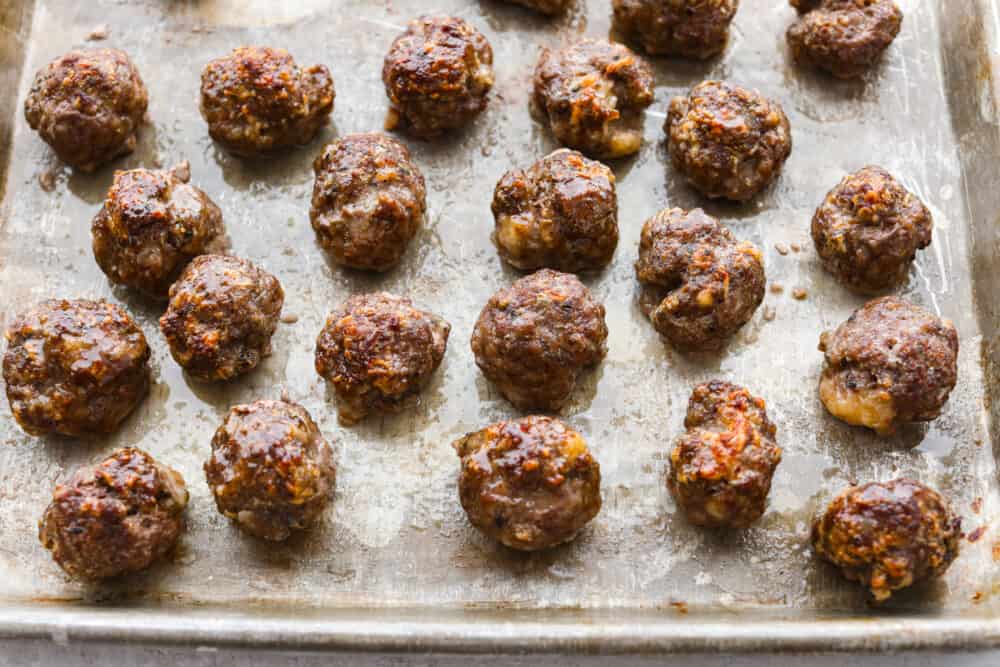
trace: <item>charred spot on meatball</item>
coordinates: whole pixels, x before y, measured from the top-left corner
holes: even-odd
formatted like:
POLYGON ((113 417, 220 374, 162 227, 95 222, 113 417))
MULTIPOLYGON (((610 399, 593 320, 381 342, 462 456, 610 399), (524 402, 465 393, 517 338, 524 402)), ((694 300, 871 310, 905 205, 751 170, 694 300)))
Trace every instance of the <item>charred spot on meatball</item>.
POLYGON ((606 355, 607 330, 604 307, 574 275, 543 269, 516 281, 513 285, 494 294, 483 309, 474 328, 471 345, 478 367, 508 401, 523 410, 558 411, 567 401, 581 372, 600 363, 606 355))
POLYGON ((227 245, 221 210, 204 192, 188 183, 189 172, 185 163, 172 170, 155 170, 139 169, 117 172, 101 209, 92 222, 92 245, 95 258, 99 266, 112 282, 134 288, 154 298, 165 299, 170 286, 193 257, 225 249, 227 245))
POLYGON ((852 425, 864 426, 881 435, 891 435, 899 425, 911 422, 931 421, 939 416, 957 380, 958 335, 952 323, 901 299, 890 296, 870 301, 836 329, 822 334, 819 349, 826 354, 819 389, 821 401, 832 415, 852 425))
POLYGON ((789 3, 800 15, 813 10, 820 6, 825 0, 789 0, 789 3))
POLYGON ((626 157, 641 149, 644 111, 654 100, 652 69, 647 62, 623 45, 602 40, 585 39, 557 51, 543 48, 534 73, 534 106, 547 122, 555 136, 562 144, 596 158, 606 159, 626 157))
POLYGON ((907 190, 891 175, 880 167, 869 166, 846 177, 828 193, 823 203, 818 207, 812 220, 812 236, 824 268, 850 289, 862 293, 878 292, 904 283, 917 251, 931 244, 933 222, 929 210, 917 197, 907 190))
POLYGON ((310 215, 310 219, 320 244, 339 265, 362 270, 385 271, 398 264, 425 217, 426 205, 424 177, 410 159, 410 153, 404 145, 385 135, 373 133, 349 135, 328 145, 314 163, 315 178, 310 215))
POLYGON ((146 452, 135 448, 122 448, 100 463, 78 469, 67 483, 56 485, 52 500, 39 523, 39 539, 57 564, 70 576, 85 581, 98 581, 144 570, 171 551, 184 527, 183 515, 189 496, 183 477, 172 468, 158 462, 146 452))
POLYGON ((259 400, 249 404, 233 406, 213 437, 211 455, 203 469, 219 511, 252 536, 271 541, 284 541, 295 531, 306 530, 318 520, 333 494, 335 475, 331 449, 307 411, 299 405, 285 401, 259 400))
POLYGON ((55 59, 37 73, 25 103, 25 116, 28 123, 55 152, 61 160, 84 172, 91 172, 117 157, 131 153, 135 149, 137 129, 143 124, 148 104, 148 93, 139 73, 127 54, 117 49, 94 48, 73 50, 55 59))
POLYGON ((315 355, 315 366, 318 373, 331 382, 337 398, 340 421, 346 425, 357 423, 371 413, 399 412, 425 387, 443 359, 451 326, 437 315, 415 308, 410 300, 386 293, 351 296, 339 309, 330 314, 317 340, 315 355))
POLYGON ((567 272, 581 272, 597 270, 610 263, 618 242, 617 200, 614 174, 609 168, 599 162, 588 159, 576 151, 561 148, 525 170, 518 169, 507 172, 496 185, 492 206, 495 223, 493 238, 501 257, 512 266, 522 270, 549 268, 567 272))
POLYGON ((689 212, 675 208, 662 211, 645 222, 640 239, 639 258, 635 265, 636 275, 642 287, 640 305, 658 332, 677 348, 684 350, 718 350, 752 317, 764 298, 766 280, 760 250, 750 242, 738 242, 729 230, 699 208, 689 212))
POLYGON ((678 440, 671 453, 667 482, 670 492, 690 523, 711 528, 745 528, 758 520, 765 510, 774 472, 781 459, 781 450, 775 441, 776 429, 768 417, 764 400, 751 394, 747 389, 727 382, 715 380, 696 387, 691 395, 684 425, 687 430, 678 440))
POLYGON ((788 30, 786 36, 793 58, 798 62, 818 67, 842 79, 859 77, 872 67, 900 32, 903 15, 897 4, 892 0, 791 0, 801 14, 788 30))
POLYGON ((406 30, 394 40, 384 60, 382 78, 391 105, 385 124, 386 129, 400 128, 417 137, 429 138, 466 125, 485 110, 494 81, 492 48, 484 35, 461 18, 442 16, 424 16, 410 22, 406 30))
POLYGON ((672 165, 697 189, 709 198, 723 198, 735 201, 749 200, 776 180, 793 147, 789 122, 780 105, 757 92, 724 81, 705 81, 695 86, 687 96, 675 97, 670 103, 665 128, 672 165))
POLYGON ((961 538, 961 518, 952 512, 947 501, 937 492, 913 480, 897 479, 885 483, 875 482, 847 489, 832 501, 824 514, 815 521, 812 531, 812 544, 817 555, 840 569, 845 578, 857 582, 869 590, 874 601, 878 604, 889 599, 894 592, 920 582, 937 578, 945 573, 959 553, 961 538))
POLYGON ((277 327, 284 299, 283 289, 275 277, 246 260, 224 255, 201 255, 190 262, 179 278, 170 288, 168 308, 159 321, 161 330, 167 341, 173 358, 194 378, 205 381, 225 381, 249 372, 271 353, 271 338, 277 327))
POLYGON ((572 540, 598 513, 601 507, 600 484, 600 468, 580 434, 559 420, 542 416, 529 416, 517 420, 500 422, 458 440, 453 444, 461 460, 461 472, 458 484, 461 503, 472 525, 485 535, 511 548, 523 551, 533 551, 552 547, 572 540))
POLYGON ((668 55, 699 59, 706 59, 721 53, 728 43, 730 25, 739 7, 739 0, 613 0, 613 30, 630 42, 637 44, 647 53, 654 55, 668 55))
POLYGON ((2 363, 8 401, 16 421, 28 434, 39 435, 53 433, 70 436, 105 434, 113 432, 146 395, 149 387, 149 367, 150 349, 142 331, 123 309, 106 301, 78 300, 46 300, 16 317, 6 333, 8 347, 2 363))
POLYGON ((526 7, 547 15, 556 15, 564 12, 573 4, 575 0, 505 0, 508 2, 526 7))
POLYGON ((328 69, 321 64, 301 69, 287 50, 264 47, 239 47, 224 57, 211 61, 204 67, 201 77, 201 113, 208 126, 210 136, 230 153, 245 157, 262 155, 279 149, 308 143, 329 120, 335 97, 334 83, 328 69))

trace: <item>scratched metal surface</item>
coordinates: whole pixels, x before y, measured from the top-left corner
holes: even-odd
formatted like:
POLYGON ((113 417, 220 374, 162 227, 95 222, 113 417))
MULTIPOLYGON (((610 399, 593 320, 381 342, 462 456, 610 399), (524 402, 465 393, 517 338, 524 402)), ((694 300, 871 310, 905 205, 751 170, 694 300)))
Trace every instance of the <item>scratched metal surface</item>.
MULTIPOLYGON (((657 627, 717 616, 747 624, 765 614, 808 620, 835 613, 873 618, 982 619, 995 634, 968 633, 982 641, 997 641, 1000 535, 995 421, 996 213, 1000 192, 992 162, 998 143, 992 80, 994 12, 990 2, 898 0, 906 15, 902 33, 881 65, 861 82, 840 82, 790 65, 782 36, 794 13, 783 0, 743 0, 727 53, 705 65, 656 59, 656 100, 646 118, 646 142, 638 157, 616 163, 622 240, 611 268, 586 282, 608 308, 610 353, 600 369, 585 378, 563 416, 584 434, 602 467, 604 509, 577 541, 547 553, 520 556, 488 542, 468 526, 456 497, 453 438, 516 412, 488 387, 473 363, 468 340, 477 313, 490 294, 515 279, 490 246, 492 186, 506 169, 529 164, 556 146, 528 112, 530 77, 539 46, 608 33, 609 2, 581 0, 568 17, 547 21, 500 2, 466 0, 304 0, 294 2, 1 0, 4 75, 14 83, 0 102, 4 184, 0 209, 0 326, 33 301, 52 296, 109 298, 126 306, 140 322, 153 349, 154 384, 150 396, 115 436, 91 441, 28 437, 15 426, 5 400, 0 408, 0 615, 9 630, 25 617, 45 628, 46 613, 78 621, 92 610, 158 608, 164 624, 194 609, 283 610, 306 625, 322 610, 414 609, 412 623, 461 610, 500 612, 571 609, 583 625, 626 619, 634 613, 657 627), (842 175, 868 163, 884 165, 924 199, 936 217, 933 243, 918 259, 903 295, 954 321, 961 336, 960 381, 941 419, 884 441, 827 417, 817 399, 818 335, 861 305, 820 270, 807 230, 813 209, 842 175), (222 207, 235 252, 278 275, 286 291, 285 313, 298 318, 279 327, 272 356, 253 374, 224 386, 188 380, 170 357, 156 325, 159 308, 108 284, 91 256, 89 226, 116 168, 169 165, 187 159, 193 180, 222 207), (400 268, 376 279, 345 272, 326 262, 307 220, 314 156, 337 134, 379 129, 387 106, 380 79, 381 57, 408 18, 432 10, 462 15, 486 34, 495 50, 497 78, 489 109, 471 128, 430 144, 405 138, 427 179, 429 219, 400 268), (187 532, 173 560, 119 583, 90 591, 66 579, 37 542, 36 524, 54 485, 73 469, 125 444, 141 446, 182 472, 192 493, 187 532), (782 286, 721 355, 686 358, 665 347, 638 309, 632 265, 643 220, 665 206, 704 207, 764 251, 769 283, 782 286), (335 446, 339 468, 336 500, 318 529, 283 546, 264 545, 243 535, 215 511, 201 468, 212 433, 230 405, 283 392, 307 407, 335 446), (868 611, 858 590, 812 559, 807 543, 809 521, 831 496, 850 483, 910 475, 947 493, 969 530, 986 528, 939 583, 897 596, 886 611, 868 611), (751 529, 722 536, 691 527, 678 517, 662 482, 667 450, 679 431, 691 386, 716 376, 742 383, 766 398, 784 452, 765 517, 751 529), (327 391, 312 365, 314 339, 327 313, 350 294, 377 288, 404 294, 448 319, 454 327, 445 362, 419 405, 401 415, 341 429, 327 391), (705 78, 727 78, 780 99, 792 123, 795 148, 776 187, 744 207, 706 202, 668 169, 661 127, 668 99, 705 78), (105 44, 129 51, 150 89, 150 121, 135 154, 89 176, 63 168, 23 121, 21 109, 33 72, 101 26, 109 28, 105 44), (332 125, 307 146, 256 164, 234 159, 213 145, 196 108, 201 65, 244 43, 288 47, 301 64, 327 63, 338 93, 332 125), (775 244, 802 247, 782 256, 775 244)), ((886 641, 886 627, 870 625, 871 640, 886 641)))

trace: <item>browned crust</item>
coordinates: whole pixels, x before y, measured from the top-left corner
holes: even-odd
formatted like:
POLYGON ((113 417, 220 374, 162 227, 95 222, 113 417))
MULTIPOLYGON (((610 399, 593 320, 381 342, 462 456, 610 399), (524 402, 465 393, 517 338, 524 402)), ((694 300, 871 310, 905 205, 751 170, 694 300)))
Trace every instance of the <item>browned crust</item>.
POLYGON ((500 422, 459 439, 453 444, 461 460, 461 473, 458 484, 460 500, 471 523, 484 534, 511 548, 528 552, 548 548, 573 539, 582 528, 597 515, 601 507, 600 486, 600 468, 580 434, 557 419, 540 416, 529 416, 517 420, 500 422))
POLYGON ((122 308, 104 301, 54 299, 43 301, 15 318, 6 333, 7 349, 3 361, 3 370, 7 396, 14 417, 24 430, 35 435, 54 433, 72 436, 112 433, 145 396, 148 390, 150 349, 142 331, 122 308))
POLYGON ((360 270, 385 271, 397 265, 424 220, 426 209, 426 194, 424 178, 412 161, 408 149, 395 139, 382 134, 351 134, 327 145, 314 164, 315 179, 310 214, 310 220, 320 244, 338 264, 360 270))
POLYGON ((618 243, 618 209, 614 174, 608 167, 569 149, 560 149, 540 160, 526 170, 516 169, 507 172, 496 185, 492 206, 495 223, 493 240, 501 257, 515 268, 528 271, 547 268, 568 272, 597 271, 610 263, 618 243))
POLYGON ((757 92, 724 81, 710 80, 694 86, 688 95, 671 99, 664 128, 673 167, 707 197, 743 201, 751 199, 776 180, 792 149, 790 125, 781 105, 757 92))
POLYGON ((839 568, 845 577, 866 587, 876 602, 885 602, 894 592, 919 582, 940 577, 959 554, 961 538, 961 518, 952 512, 946 500, 935 491, 915 481, 904 479, 896 479, 885 483, 875 482, 845 490, 832 501, 824 514, 815 521, 812 531, 812 545, 817 555, 839 568))
POLYGON ((239 527, 254 536, 271 541, 286 540, 294 531, 307 529, 317 521, 332 497, 336 474, 330 447, 307 411, 299 405, 283 401, 260 400, 249 404, 233 406, 212 439, 212 453, 204 465, 206 479, 220 513, 235 521, 239 527))
POLYGON ((209 62, 202 71, 200 109, 212 138, 232 154, 249 157, 268 153, 281 148, 308 143, 328 121, 334 105, 335 93, 333 80, 328 69, 323 64, 301 69, 287 50, 268 47, 244 46, 235 49, 228 55, 209 62))
POLYGON ((485 377, 493 383, 504 397, 520 409, 557 411, 566 403, 581 371, 599 363, 606 355, 607 330, 604 307, 574 275, 544 269, 516 281, 513 285, 494 294, 483 309, 473 331, 471 345, 477 364, 485 377))
POLYGON ((116 451, 101 463, 79 469, 67 483, 57 485, 51 502, 39 523, 39 539, 58 565, 72 577, 87 581, 101 580, 143 570, 167 554, 173 547, 184 528, 183 513, 189 497, 183 478, 173 469, 156 461, 148 454, 136 448, 124 448, 116 451))
POLYGON ((143 123, 148 104, 148 93, 139 73, 126 53, 117 49, 101 48, 74 49, 49 63, 37 73, 25 102, 25 117, 28 123, 63 161, 84 172, 92 172, 103 164, 133 151, 136 144, 136 132, 143 123))
POLYGON ((685 421, 686 433, 679 438, 671 453, 667 481, 669 490, 688 521, 696 525, 715 528, 745 528, 758 520, 765 510, 774 472, 781 460, 781 450, 776 443, 776 427, 767 416, 765 402, 742 387, 726 382, 715 380, 696 387, 691 396, 685 421))
POLYGON ((371 413, 399 412, 424 388, 443 359, 451 327, 446 321, 431 313, 414 308, 411 300, 384 293, 352 296, 338 309, 331 313, 317 339, 315 355, 316 372, 331 382, 337 397, 339 417, 342 424, 355 424, 371 413))
POLYGON ((159 321, 160 328, 170 347, 171 355, 191 376, 201 380, 217 381, 228 380, 253 370, 271 351, 271 338, 277 327, 284 300, 284 292, 277 278, 244 259, 220 255, 201 255, 190 262, 180 277, 170 289, 168 309, 159 321))
POLYGON ((718 350, 752 317, 764 298, 766 279, 760 250, 748 242, 738 242, 729 230, 701 210, 664 209, 645 223, 640 237, 639 258, 635 266, 637 277, 643 289, 640 304, 656 329, 673 345, 683 350, 718 350))
POLYGON ((494 81, 492 48, 486 38, 475 28, 460 18, 444 16, 423 16, 410 22, 405 31, 394 40, 384 60, 382 77, 391 105, 385 129, 401 128, 417 137, 432 137, 466 125, 485 110, 494 81))

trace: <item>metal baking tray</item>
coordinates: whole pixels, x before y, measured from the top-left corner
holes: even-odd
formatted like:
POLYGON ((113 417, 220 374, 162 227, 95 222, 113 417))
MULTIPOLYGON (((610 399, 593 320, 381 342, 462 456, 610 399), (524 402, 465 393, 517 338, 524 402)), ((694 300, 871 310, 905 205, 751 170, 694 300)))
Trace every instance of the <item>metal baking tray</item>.
POLYGON ((0 0, 0 324, 44 296, 103 297, 122 303, 137 317, 153 348, 154 382, 150 396, 114 437, 90 441, 28 437, 15 426, 5 400, 0 411, 0 636, 353 650, 630 652, 933 649, 1000 646, 1000 417, 997 325, 1000 320, 1000 181, 995 73, 997 10, 986 0, 898 0, 906 15, 902 33, 879 68, 859 82, 842 82, 790 65, 782 34, 794 15, 784 0, 743 0, 727 53, 708 64, 656 59, 656 101, 646 118, 646 142, 638 157, 616 163, 622 240, 611 268, 587 281, 608 308, 610 355, 583 383, 563 416, 584 433, 602 466, 604 508, 576 542, 545 553, 518 555, 489 542, 469 527, 456 498, 453 438, 515 412, 482 380, 467 344, 474 318, 490 294, 515 278, 490 245, 492 188, 505 169, 528 164, 556 147, 528 110, 530 79, 539 46, 609 33, 609 0, 581 0, 568 16, 548 21, 506 3, 481 0, 302 0, 277 3, 270 0, 0 0), (960 381, 941 419, 884 441, 830 419, 817 401, 818 336, 862 304, 822 273, 807 232, 812 210, 842 175, 868 163, 883 164, 931 206, 936 222, 932 247, 920 254, 904 295, 955 321, 961 337, 960 381), (279 275, 288 297, 271 358, 250 376, 223 386, 189 382, 170 358, 156 324, 159 308, 108 284, 91 256, 89 226, 116 168, 168 165, 187 159, 193 178, 223 209, 235 251, 279 275), (387 106, 380 77, 382 55, 410 17, 432 11, 459 14, 484 31, 495 49, 497 80, 488 111, 469 129, 431 143, 405 139, 428 180, 429 220, 400 268, 384 276, 363 276, 328 264, 307 221, 313 161, 324 142, 344 133, 380 129, 387 106), (139 445, 182 471, 192 492, 188 530, 173 559, 144 574, 94 590, 66 580, 37 541, 36 523, 56 482, 77 466, 123 445, 139 445), (768 292, 764 307, 721 355, 686 357, 667 349, 640 313, 632 267, 643 220, 666 206, 703 207, 764 250, 769 281, 785 291, 768 292), (339 463, 337 498, 319 529, 283 545, 267 545, 243 535, 215 511, 201 468, 213 432, 230 404, 285 393, 308 408, 335 446, 339 463), (904 474, 923 480, 948 494, 974 537, 943 581, 898 596, 884 609, 867 608, 861 591, 812 558, 807 539, 810 518, 845 485, 904 474), (691 527, 678 517, 662 482, 667 450, 680 429, 691 385, 715 376, 732 379, 766 397, 784 452, 765 517, 748 531, 718 534, 691 527), (376 288, 402 293, 447 318, 454 325, 446 360, 420 405, 399 415, 342 429, 312 361, 314 340, 328 311, 350 294, 376 288), (761 89, 782 102, 793 126, 794 151, 776 188, 741 207, 702 200, 667 168, 661 127, 668 98, 711 76, 761 89), (62 167, 22 120, 23 101, 34 71, 96 31, 132 55, 150 90, 150 121, 134 154, 89 176, 62 167), (197 108, 201 65, 240 44, 287 46, 300 63, 327 63, 337 83, 334 123, 311 145, 254 163, 232 158, 212 144, 197 108))

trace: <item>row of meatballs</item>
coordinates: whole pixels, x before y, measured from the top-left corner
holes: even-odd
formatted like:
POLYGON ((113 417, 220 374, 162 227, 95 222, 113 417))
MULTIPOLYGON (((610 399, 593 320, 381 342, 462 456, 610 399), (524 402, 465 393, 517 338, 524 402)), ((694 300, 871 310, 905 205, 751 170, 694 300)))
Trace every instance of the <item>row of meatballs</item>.
MULTIPOLYGON (((899 33, 904 15, 893 0, 788 0, 800 16, 786 31, 786 40, 795 61, 820 68, 839 78, 849 79, 860 76, 874 64, 899 33)), ((706 59, 719 55, 728 43, 731 24, 739 8, 739 0, 612 0, 612 32, 651 55, 706 59)), ((565 13, 577 0, 507 0, 549 15, 565 13)))
MULTIPOLYGON (((330 117, 335 97, 334 82, 324 65, 300 68, 286 50, 245 46, 206 65, 202 73, 200 109, 213 139, 234 154, 251 157, 310 141, 330 117)), ((533 107, 561 143, 598 159, 618 158, 637 152, 642 144, 642 113, 654 101, 652 67, 625 45, 604 40, 586 39, 557 50, 543 49, 535 71, 533 107)), ((671 103, 666 126, 674 167, 705 195, 742 201, 751 198, 774 180, 791 150, 790 128, 781 106, 756 92, 720 82, 707 82, 671 103)), ((25 104, 26 120, 65 162, 87 172, 135 148, 136 133, 147 117, 148 93, 136 68, 125 52, 113 49, 81 49, 60 56, 37 73, 25 104)), ((383 79, 391 105, 385 125, 426 139, 467 124, 485 109, 494 78, 492 49, 484 36, 460 18, 427 16, 414 20, 392 44, 384 60, 383 79)), ((792 0, 804 15, 788 34, 796 52, 821 63, 846 58, 856 67, 872 62, 898 32, 902 14, 891 0, 827 0, 807 3, 792 0), (870 44, 876 34, 885 37, 876 45, 870 44)), ((636 38, 646 51, 704 57, 721 50, 738 3, 734 0, 671 3, 623 0, 614 2, 617 29, 636 38)), ((842 61, 831 69, 842 73, 852 66, 842 61)))
MULTIPOLYGON (((14 318, 6 334, 3 374, 13 416, 31 434, 55 433, 72 436, 112 432, 142 399, 148 390, 150 349, 142 331, 122 308, 104 301, 46 300, 14 318)), ((889 436, 903 423, 932 420, 939 415, 957 381, 958 335, 952 323, 895 296, 871 299, 838 328, 821 336, 820 349, 826 354, 819 390, 821 400, 833 416, 889 436)), ((477 365, 503 396, 521 410, 559 411, 567 403, 581 373, 604 360, 608 333, 604 307, 575 275, 542 268, 494 294, 483 308, 470 338, 477 365)), ((749 243, 737 243, 717 221, 698 210, 687 214, 672 208, 652 218, 644 227, 636 269, 642 288, 640 303, 656 328, 679 349, 715 349, 750 318, 763 297, 764 279, 759 251, 749 243)), ((414 307, 409 300, 386 293, 353 296, 330 315, 316 341, 315 370, 333 384, 343 424, 355 423, 369 414, 401 410, 426 385, 444 357, 451 326, 438 316, 414 307)), ((252 371, 271 351, 271 339, 279 321, 285 295, 277 278, 245 259, 208 253, 194 258, 169 290, 169 302, 158 323, 174 359, 197 381, 226 381, 252 371)))
MULTIPOLYGON (((515 550, 532 551, 556 546, 574 538, 601 510, 600 467, 580 434, 557 418, 531 416, 497 423, 458 439, 453 445, 461 460, 457 495, 472 525, 485 535, 515 550)), ((136 448, 123 448, 96 465, 79 469, 65 484, 58 484, 38 526, 40 541, 67 574, 85 581, 97 581, 143 570, 170 552, 182 532, 189 495, 181 474, 136 448)), ((233 407, 213 437, 204 471, 218 510, 250 535, 277 542, 316 523, 333 496, 336 471, 330 447, 304 407, 285 401, 263 400, 233 407)), ((875 602, 883 602, 899 589, 942 575, 958 555, 962 523, 939 493, 907 478, 849 488, 837 496, 813 524, 811 540, 815 553, 867 588, 875 602)), ((694 388, 684 423, 686 430, 670 452, 666 483, 680 511, 692 524, 713 528, 743 528, 763 514, 774 471, 781 458, 774 424, 768 419, 764 401, 730 382, 713 381, 694 388)))

